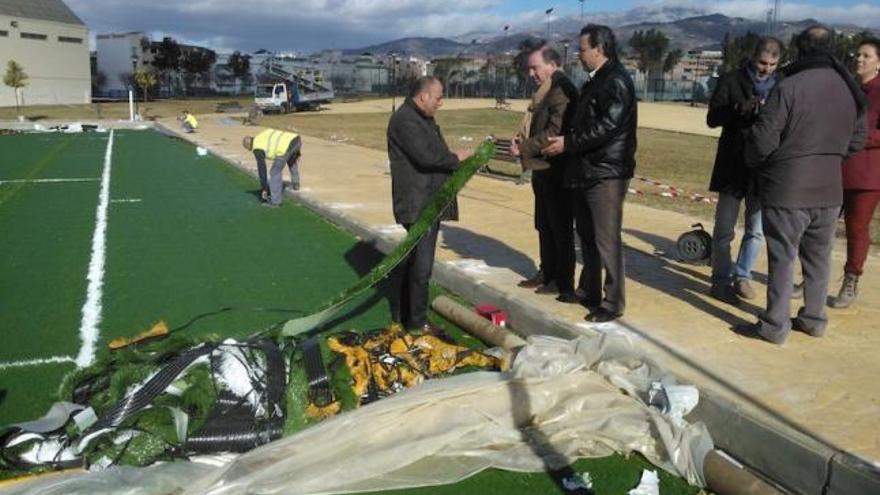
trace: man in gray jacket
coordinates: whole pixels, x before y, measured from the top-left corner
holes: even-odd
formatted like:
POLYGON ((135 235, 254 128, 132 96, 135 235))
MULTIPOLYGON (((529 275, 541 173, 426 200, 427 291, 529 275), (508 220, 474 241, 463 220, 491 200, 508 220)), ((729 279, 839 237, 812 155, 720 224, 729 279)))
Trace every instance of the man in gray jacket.
POLYGON ((787 69, 785 80, 779 83, 752 127, 746 148, 746 163, 756 169, 769 262, 769 278, 766 310, 759 315, 759 322, 742 331, 781 345, 793 328, 815 337, 823 336, 827 322, 824 308, 829 277, 829 263, 836 223, 842 202, 841 163, 844 157, 860 149, 865 141, 865 100, 858 87, 843 65, 832 54, 833 33, 823 26, 812 26, 797 36, 796 41, 798 60, 787 69), (791 319, 790 308, 794 261, 799 254, 803 268, 805 301, 796 318, 791 319))
MULTIPOLYGON (((432 196, 458 167, 461 161, 472 153, 464 150, 453 152, 449 149, 434 119, 435 114, 442 104, 443 86, 439 79, 428 76, 416 81, 410 95, 390 119, 387 131, 387 140, 392 182, 392 198, 395 221, 409 231, 432 196)), ((407 330, 418 330, 434 334, 434 329, 427 323, 428 285, 431 276, 440 220, 458 220, 457 204, 453 201, 415 247, 407 258, 400 263, 392 277, 391 302, 392 321, 401 325, 407 330)))

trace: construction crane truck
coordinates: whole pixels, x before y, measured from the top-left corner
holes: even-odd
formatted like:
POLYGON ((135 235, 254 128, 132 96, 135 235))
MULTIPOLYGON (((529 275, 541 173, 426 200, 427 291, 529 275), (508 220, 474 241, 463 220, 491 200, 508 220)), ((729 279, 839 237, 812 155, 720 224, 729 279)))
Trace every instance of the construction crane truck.
POLYGON ((334 97, 334 92, 331 83, 324 80, 322 72, 317 69, 282 65, 279 61, 269 58, 262 64, 263 72, 262 77, 264 81, 256 86, 255 95, 255 104, 264 112, 276 112, 287 113, 292 111, 315 110, 319 109, 322 103, 329 103, 334 97))

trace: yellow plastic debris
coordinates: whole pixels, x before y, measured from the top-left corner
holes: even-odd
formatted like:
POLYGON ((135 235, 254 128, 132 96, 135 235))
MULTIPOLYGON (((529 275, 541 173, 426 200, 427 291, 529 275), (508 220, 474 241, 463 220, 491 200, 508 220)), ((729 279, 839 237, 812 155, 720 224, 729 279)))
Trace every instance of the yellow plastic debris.
POLYGON ((133 337, 122 337, 114 339, 108 344, 108 347, 112 352, 129 346, 135 344, 166 337, 169 333, 168 325, 163 321, 159 321, 148 330, 140 333, 133 337))
POLYGON ((320 407, 310 402, 306 408, 305 414, 310 418, 317 420, 322 420, 335 415, 338 414, 341 408, 341 403, 338 401, 334 401, 326 406, 320 407))
POLYGON ((346 364, 352 377, 352 388, 356 397, 363 398, 374 392, 388 394, 417 385, 426 379, 452 372, 459 367, 473 366, 484 368, 498 369, 501 365, 498 359, 464 347, 451 344, 431 335, 414 336, 407 333, 398 325, 392 325, 358 345, 344 345, 336 338, 329 338, 328 343, 330 349, 344 356, 346 364))

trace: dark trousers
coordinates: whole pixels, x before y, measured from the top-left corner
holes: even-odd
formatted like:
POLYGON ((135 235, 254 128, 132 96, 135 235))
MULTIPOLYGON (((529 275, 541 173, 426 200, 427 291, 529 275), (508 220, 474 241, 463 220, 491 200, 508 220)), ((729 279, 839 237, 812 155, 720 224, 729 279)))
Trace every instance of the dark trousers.
POLYGON ((830 272, 830 260, 839 207, 813 208, 790 208, 764 207, 762 211, 763 223, 768 255, 767 309, 759 315, 759 333, 770 340, 780 343, 784 341, 791 329, 790 308, 793 279, 793 267, 796 257, 800 257, 804 279, 804 305, 798 313, 799 324, 806 329, 823 331, 827 323, 825 308, 830 272))
POLYGON ((560 293, 570 293, 574 291, 574 282, 575 260, 572 198, 569 192, 562 187, 561 177, 553 170, 534 171, 532 178, 532 185, 535 198, 535 227, 538 232, 540 248, 540 263, 545 283, 555 282, 560 293))
POLYGON ((582 243, 583 258, 586 277, 581 277, 587 293, 586 305, 597 306, 616 314, 623 314, 625 307, 625 272, 623 246, 621 234, 622 226, 623 204, 630 180, 601 180, 589 186, 573 189, 574 208, 577 231, 582 243))
MULTIPOLYGON (((407 330, 420 329, 427 323, 427 314, 429 294, 429 281, 431 277, 439 228, 439 221, 426 232, 424 236, 405 259, 396 267, 392 275, 390 300, 392 321, 399 323, 407 330)), ((404 227, 409 231, 412 225, 406 223, 404 227)))
POLYGON ((847 259, 844 272, 860 276, 862 275, 863 267, 868 255, 870 242, 869 228, 873 214, 880 200, 880 191, 856 190, 845 190, 843 211, 846 225, 847 247, 847 259))

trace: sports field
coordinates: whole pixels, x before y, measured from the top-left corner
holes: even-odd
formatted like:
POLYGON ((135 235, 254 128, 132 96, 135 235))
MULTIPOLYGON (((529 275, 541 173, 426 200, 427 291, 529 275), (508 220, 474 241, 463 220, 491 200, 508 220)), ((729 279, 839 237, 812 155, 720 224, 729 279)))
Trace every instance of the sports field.
MULTIPOLYGON (((226 307, 313 310, 348 285, 380 258, 378 254, 308 211, 288 203, 276 210, 261 207, 255 194, 256 181, 213 156, 199 157, 192 145, 151 132, 118 132, 71 135, 47 134, 0 136, 0 242, 0 322, 5 342, 0 351, 0 424, 42 416, 61 377, 77 364, 89 364, 113 337, 132 335, 163 319, 172 328, 182 326, 198 315, 216 312, 226 307)), ((204 317, 183 331, 193 335, 211 333, 226 336, 242 336, 297 314, 240 310, 204 317)), ((387 305, 375 297, 354 309, 358 318, 340 323, 355 328, 377 328, 387 323, 387 305)))
MULTIPOLYGON (((114 337, 130 336, 163 319, 170 328, 192 335, 243 337, 275 323, 314 310, 357 279, 382 258, 376 251, 289 200, 279 210, 260 207, 255 179, 214 156, 198 156, 194 145, 150 131, 114 131, 105 133, 0 135, 0 325, 4 342, 0 349, 0 425, 39 418, 53 401, 62 377, 79 365, 90 364, 114 337)), ((411 491, 415 493, 563 493, 559 477, 546 474, 518 474, 491 470, 453 486, 411 491)), ((642 458, 614 458, 578 461, 572 468, 592 473, 597 493, 622 493, 636 485, 641 469, 650 467, 642 458)), ((387 324, 388 307, 381 288, 373 290, 330 326, 336 329, 375 329, 387 324)), ((662 494, 696 493, 682 481, 665 473, 661 475, 662 494)))

